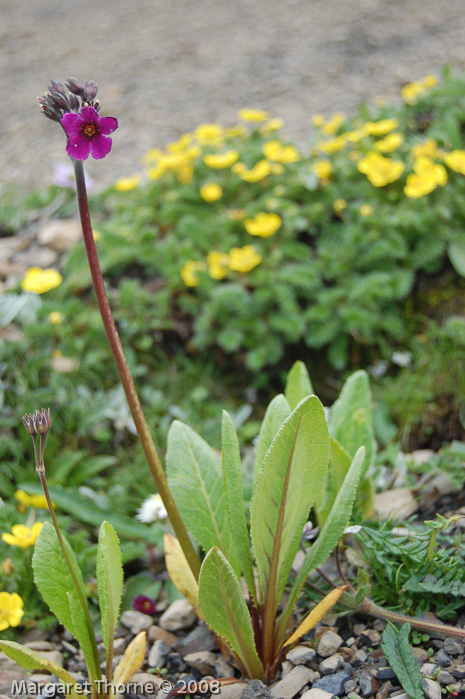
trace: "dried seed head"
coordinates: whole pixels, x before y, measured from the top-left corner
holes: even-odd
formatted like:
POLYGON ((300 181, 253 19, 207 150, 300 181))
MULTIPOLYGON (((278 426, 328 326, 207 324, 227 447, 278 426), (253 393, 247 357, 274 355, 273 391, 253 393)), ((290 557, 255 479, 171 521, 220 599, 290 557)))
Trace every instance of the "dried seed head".
POLYGON ((22 418, 22 421, 25 428, 28 433, 33 437, 36 433, 35 428, 33 422, 33 415, 29 414, 25 414, 22 418))
POLYGON ((45 409, 41 407, 41 411, 37 410, 33 413, 24 415, 22 419, 25 428, 28 433, 33 436, 36 435, 46 435, 50 428, 52 423, 51 418, 51 412, 49 408, 45 409))

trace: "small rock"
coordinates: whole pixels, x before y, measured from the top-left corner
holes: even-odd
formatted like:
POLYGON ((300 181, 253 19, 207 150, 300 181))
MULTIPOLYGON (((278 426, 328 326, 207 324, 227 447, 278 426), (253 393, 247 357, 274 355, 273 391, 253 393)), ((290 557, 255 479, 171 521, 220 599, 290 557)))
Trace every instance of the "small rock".
POLYGON ((440 648, 436 654, 435 654, 433 659, 436 664, 442 666, 442 667, 446 667, 450 665, 451 661, 450 657, 446 654, 443 648, 440 648))
POLYGON ((368 697, 376 693, 379 689, 379 683, 373 676, 369 674, 364 672, 360 672, 357 677, 360 688, 361 694, 364 697, 368 697))
POLYGON ((428 449, 420 449, 405 455, 405 459, 413 462, 413 465, 418 466, 428 462, 435 456, 435 451, 428 449))
POLYGON ((42 245, 50 247, 58 253, 64 253, 71 249, 80 239, 82 235, 80 225, 76 219, 59 219, 47 222, 37 233, 37 240, 42 245))
POLYGON ((27 267, 36 267, 47 268, 55 264, 58 258, 57 252, 49 248, 43 248, 33 245, 26 251, 17 253, 13 258, 13 262, 17 264, 24 265, 27 267))
POLYGON ((150 616, 134 610, 126 610, 121 616, 120 620, 122 625, 129 629, 135 635, 145 630, 146 631, 153 624, 153 618, 150 616))
POLYGON ((222 686, 217 696, 221 699, 242 699, 243 693, 248 685, 243 682, 239 682, 231 685, 222 686))
POLYGON ((398 521, 402 521, 407 519, 418 510, 419 506, 418 502, 414 497, 409 487, 402 487, 378 493, 374 496, 374 511, 377 518, 383 520, 390 517, 398 521))
POLYGON ((198 651, 193 653, 187 654, 183 657, 184 662, 189 666, 197 670, 204 675, 210 675, 214 673, 216 660, 216 654, 209 651, 198 651))
POLYGON ((164 679, 152 674, 143 672, 141 672, 134 675, 131 680, 131 687, 134 688, 135 693, 139 694, 156 695, 164 679), (135 685, 139 685, 139 687, 135 687, 135 685))
POLYGON ((23 644, 27 647, 32 650, 39 651, 50 651, 54 649, 53 644, 47 641, 42 640, 40 641, 33 641, 23 644))
POLYGON ((389 679, 385 681, 376 695, 376 699, 387 699, 390 694, 393 690, 393 686, 389 679))
POLYGON ((441 689, 440 685, 436 682, 432 680, 424 678, 422 681, 422 687, 424 692, 427 699, 441 699, 441 689))
POLYGON ((268 689, 261 681, 257 680, 253 680, 248 682, 246 687, 243 692, 241 699, 270 699, 271 695, 268 689))
POLYGON ((326 658, 336 653, 339 648, 343 643, 343 639, 336 633, 332 631, 327 631, 321 638, 318 647, 317 651, 320 657, 326 658))
POLYGON ((457 679, 464 679, 465 677, 465 665, 461 664, 463 665, 458 665, 454 668, 452 672, 453 676, 457 679))
POLYGON ((210 651, 216 649, 216 644, 211 632, 204 623, 200 623, 185 637, 179 640, 173 645, 173 649, 177 651, 181 656, 198 651, 210 651))
POLYGON ((382 667, 378 669, 378 678, 382 680, 395 678, 396 676, 394 672, 391 667, 387 666, 388 667, 382 667))
POLYGON ((56 372, 64 374, 70 373, 76 370, 79 366, 79 362, 76 358, 66 357, 61 355, 51 356, 50 365, 56 372))
POLYGON ((113 644, 114 651, 114 655, 121 655, 123 654, 126 647, 126 642, 127 644, 126 638, 122 637, 120 638, 116 638, 114 641, 114 646, 113 644))
POLYGON ((358 649, 351 661, 352 666, 354 667, 358 667, 362 665, 362 664, 366 662, 368 656, 366 652, 362 649, 358 649))
POLYGON ((383 632, 386 626, 386 621, 382 619, 375 619, 373 623, 373 628, 380 632, 383 632))
POLYGON ((381 641, 381 634, 375 629, 366 629, 360 636, 361 641, 370 647, 380 645, 381 641))
POLYGON ((148 663, 150 667, 158 668, 162 668, 164 667, 170 651, 169 645, 164 641, 159 640, 155 642, 150 650, 148 657, 148 663))
MULTIPOLYGON (((40 652, 40 655, 59 666, 59 667, 63 667, 63 656, 61 652, 54 650, 50 650, 52 651, 46 651, 40 652)), ((39 669, 41 668, 36 668, 39 669)))
POLYGON ((319 669, 322 675, 333 674, 342 669, 344 661, 341 655, 336 653, 322 661, 319 665, 319 669))
POLYGON ((278 699, 293 699, 313 678, 313 673, 307 668, 301 665, 294 667, 294 669, 275 685, 271 688, 271 697, 278 699))
POLYGON ((348 694, 354 691, 357 685, 357 684, 356 680, 352 679, 346 682, 344 686, 344 690, 346 694, 348 694))
POLYGON ((445 652, 449 655, 455 656, 460 654, 464 652, 464 648, 462 643, 459 639, 452 637, 448 637, 444 639, 443 647, 445 652))
POLYGON ((352 676, 348 673, 344 671, 325 676, 315 681, 312 688, 322 689, 322 690, 337 696, 342 696, 344 693, 344 685, 352 676))
POLYGON ((412 652, 414 656, 417 663, 421 663, 422 664, 426 662, 429 658, 429 656, 428 652, 424 649, 420 647, 412 647, 412 652))
POLYGON ((420 669, 420 672, 422 676, 431 675, 433 674, 437 666, 433 663, 429 663, 429 662, 423 664, 420 669))
POLYGON ((163 628, 169 631, 177 631, 189 628, 194 624, 196 618, 196 614, 194 609, 186 599, 177 599, 171 604, 161 617, 158 624, 163 628))
POLYGON ((214 676, 218 678, 234 677, 234 670, 232 666, 228 663, 222 655, 218 655, 216 659, 215 666, 215 671, 214 676))
POLYGON ((148 641, 155 642, 156 640, 160 640, 164 641, 171 647, 179 640, 176 635, 156 625, 152 625, 148 631, 148 641))
POLYGON ((449 672, 445 670, 441 670, 438 674, 436 678, 438 682, 443 685, 448 685, 453 683, 454 679, 453 675, 449 672))
POLYGON ((316 655, 316 651, 312 648, 302 645, 298 645, 287 654, 286 658, 295 665, 300 665, 310 663, 316 655))
POLYGON ((321 689, 316 688, 312 688, 304 693, 301 697, 301 699, 334 699, 334 695, 321 689))
POLYGON ((281 675, 283 677, 285 677, 294 667, 294 665, 288 660, 284 660, 282 664, 281 675))
POLYGON ((367 625, 360 623, 353 625, 353 633, 354 633, 356 637, 361 635, 365 630, 367 625))

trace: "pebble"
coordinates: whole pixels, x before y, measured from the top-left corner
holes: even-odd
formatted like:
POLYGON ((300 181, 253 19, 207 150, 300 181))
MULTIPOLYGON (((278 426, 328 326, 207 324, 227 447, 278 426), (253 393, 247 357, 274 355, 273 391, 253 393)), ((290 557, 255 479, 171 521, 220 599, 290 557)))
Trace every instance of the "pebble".
POLYGON ((388 667, 382 667, 378 669, 378 675, 377 673, 378 678, 383 680, 387 679, 391 679, 397 676, 395 674, 391 667, 387 666, 388 667))
POLYGON ((171 604, 161 617, 159 621, 159 625, 166 630, 171 631, 178 631, 190 628, 194 623, 196 619, 196 614, 194 609, 186 599, 177 599, 171 604))
POLYGON ((348 694, 354 691, 357 686, 357 681, 353 679, 347 681, 344 685, 344 690, 346 694, 348 694))
POLYGON ((465 665, 461 664, 463 665, 458 665, 454 668, 452 672, 453 676, 457 679, 464 679, 465 677, 465 665))
POLYGON ((224 686, 221 687, 219 694, 215 695, 222 699, 242 699, 243 693, 247 687, 247 684, 243 682, 233 684, 224 686))
POLYGON ((362 649, 357 650, 357 651, 352 659, 351 663, 353 667, 358 667, 365 663, 368 657, 367 653, 362 649))
POLYGON ((342 696, 344 693, 344 685, 352 676, 348 673, 344 671, 325 676, 315 681, 312 688, 317 688, 338 696, 342 696))
POLYGON ((360 635, 361 642, 363 642, 369 646, 375 646, 380 645, 382 638, 380 632, 375 629, 367 629, 360 635))
POLYGON ((444 685, 448 685, 454 683, 454 679, 453 675, 449 672, 445 670, 441 670, 437 675, 436 679, 440 684, 444 685))
POLYGON ((456 656, 464 653, 464 649, 463 644, 459 639, 452 637, 448 637, 444 639, 443 648, 445 652, 449 655, 456 656))
POLYGON ((326 658, 336 653, 339 648, 343 643, 343 639, 336 633, 330 630, 325 633, 321 638, 317 650, 318 654, 323 658, 326 658))
POLYGON ((222 655, 217 655, 215 663, 215 671, 214 676, 218 678, 233 677, 234 675, 234 670, 232 666, 228 663, 222 655))
POLYGON ((149 629, 153 622, 153 618, 150 616, 134 610, 126 610, 121 616, 120 621, 122 625, 129 629, 135 635, 141 632, 149 629))
POLYGON ((184 655, 183 660, 188 666, 194 668, 204 675, 211 675, 215 672, 216 654, 209 651, 199 651, 184 655))
POLYGON ((180 653, 181 656, 197 651, 210 651, 217 648, 214 638, 211 632, 204 623, 199 623, 188 635, 183 638, 176 641, 173 646, 173 649, 180 653))
POLYGON ((302 695, 301 699, 334 699, 334 695, 329 692, 313 687, 313 688, 307 691, 302 695))
POLYGON ((310 663, 316 655, 316 651, 312 648, 302 645, 297 645, 288 653, 286 657, 289 661, 295 665, 298 665, 310 663))
POLYGON ((305 686, 307 684, 312 681, 314 675, 311 670, 301 665, 294 667, 294 669, 275 685, 272 688, 270 694, 275 699, 293 699, 305 686))
POLYGON ((23 644, 28 648, 32 650, 39 651, 49 651, 54 650, 53 644, 48 641, 40 640, 42 641, 33 641, 23 644))
POLYGON ((144 672, 141 672, 134 675, 131 680, 131 685, 139 684, 144 691, 148 696, 152 695, 156 693, 160 687, 161 683, 163 682, 163 678, 157 677, 156 675, 144 672), (155 691, 150 691, 152 689, 155 691))
POLYGON ((153 645, 150 650, 148 657, 148 663, 150 667, 158 668, 162 668, 164 667, 170 651, 170 647, 166 642, 161 640, 157 640, 153 645))
POLYGON ((165 641, 171 648, 179 639, 176 635, 156 625, 152 625, 148 631, 148 640, 152 642, 159 640, 165 641))
POLYGON ((441 699, 441 689, 440 685, 436 682, 432 680, 424 678, 422 681, 422 687, 425 695, 427 699, 441 699))
POLYGON ((376 693, 379 689, 379 682, 370 674, 364 672, 360 672, 357 677, 362 697, 368 697, 371 695, 376 693))
POLYGON ((343 657, 337 653, 322 661, 319 665, 319 669, 322 675, 333 674, 342 669, 344 662, 343 657))
POLYGON ((46 222, 39 230, 37 234, 37 240, 41 245, 48 246, 58 253, 63 253, 69 250, 81 239, 82 235, 80 225, 77 219, 55 219, 46 222))
POLYGON ((267 687, 261 681, 257 680, 253 680, 248 682, 246 687, 243 692, 241 699, 270 699, 271 695, 267 687))
POLYGON ((429 659, 429 655, 427 651, 424 649, 420 647, 412 647, 412 652, 414 656, 417 663, 424 663, 429 659))
POLYGON ((450 665, 451 661, 450 657, 444 651, 441 647, 434 656, 433 659, 436 664, 442 666, 442 667, 446 667, 450 665))
POLYGON ((433 663, 424 663, 420 669, 420 673, 423 675, 432 675, 434 672, 437 666, 433 663))

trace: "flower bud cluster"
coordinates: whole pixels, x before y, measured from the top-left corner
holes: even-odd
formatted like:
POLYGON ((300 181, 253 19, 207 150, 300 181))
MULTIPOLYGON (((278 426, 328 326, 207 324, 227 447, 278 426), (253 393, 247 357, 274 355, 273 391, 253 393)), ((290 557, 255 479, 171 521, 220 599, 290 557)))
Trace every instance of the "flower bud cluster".
POLYGON ((75 78, 69 78, 65 81, 65 85, 58 81, 51 79, 48 89, 44 96, 38 98, 43 114, 48 118, 61 124, 64 113, 79 112, 82 106, 93 106, 98 113, 100 106, 99 102, 96 98, 98 91, 98 86, 96 82, 91 80, 86 80, 83 84, 75 78), (68 88, 69 94, 67 93, 65 88, 68 88))
POLYGON ((26 430, 31 436, 40 435, 46 435, 50 428, 52 423, 51 418, 51 413, 50 408, 41 408, 41 411, 37 410, 33 413, 29 414, 25 414, 22 418, 23 423, 26 430))

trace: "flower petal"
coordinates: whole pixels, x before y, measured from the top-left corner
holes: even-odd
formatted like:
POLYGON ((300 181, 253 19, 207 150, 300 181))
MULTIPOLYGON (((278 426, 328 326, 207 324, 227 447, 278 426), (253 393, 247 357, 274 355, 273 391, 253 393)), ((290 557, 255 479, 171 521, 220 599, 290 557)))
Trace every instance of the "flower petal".
POLYGON ((100 121, 98 113, 94 107, 90 106, 83 106, 80 113, 83 119, 86 123, 95 123, 100 121))
POLYGON ((99 119, 98 126, 101 134, 107 135, 115 131, 118 127, 118 122, 116 118, 112 117, 103 117, 99 119))
POLYGON ((90 149, 92 156, 96 159, 101 159, 105 157, 110 152, 112 145, 112 139, 106 136, 102 135, 95 135, 90 143, 90 149))
POLYGON ((83 120, 80 114, 68 112, 63 115, 62 122, 63 127, 67 135, 70 136, 77 134, 80 130, 83 124, 83 120))
POLYGON ((91 148, 91 143, 88 139, 84 137, 79 134, 74 134, 69 137, 66 149, 67 152, 70 157, 76 160, 83 161, 87 159, 89 155, 91 148))

